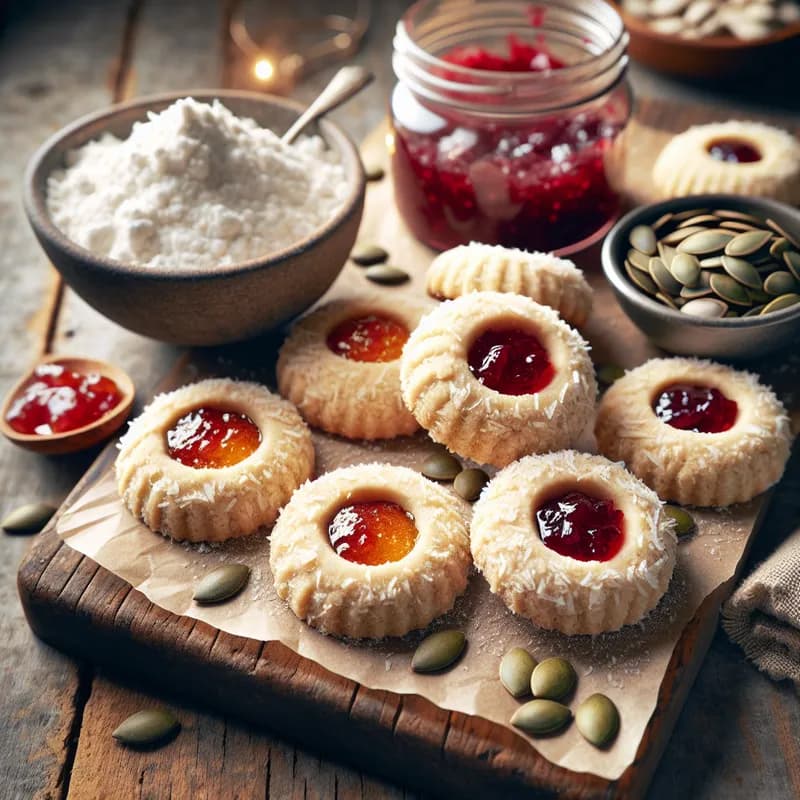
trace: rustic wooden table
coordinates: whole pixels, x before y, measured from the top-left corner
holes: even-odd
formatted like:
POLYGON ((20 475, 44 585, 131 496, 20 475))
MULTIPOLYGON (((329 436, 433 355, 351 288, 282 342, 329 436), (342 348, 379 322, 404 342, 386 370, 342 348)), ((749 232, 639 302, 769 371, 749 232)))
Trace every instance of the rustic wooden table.
MULTIPOLYGON (((111 360, 129 371, 144 399, 181 351, 129 333, 100 317, 60 283, 29 231, 19 200, 23 168, 34 148, 54 130, 85 112, 136 95, 185 88, 241 84, 234 54, 226 35, 231 5, 221 0, 131 0, 112 4, 106 0, 13 0, 0 3, 0 130, 4 153, 0 166, 0 293, 2 297, 0 393, 44 352, 73 352, 111 360)), ((35 640, 24 621, 16 593, 15 570, 28 544, 24 538, 2 536, 0 567, 0 675, 0 796, 13 798, 244 797, 394 798, 409 794, 354 769, 327 762, 305 751, 222 718, 180 707, 184 729, 177 746, 141 755, 134 768, 118 766, 110 730, 130 712, 156 701, 135 687, 111 682, 87 664, 77 663, 35 640)), ((652 784, 653 798, 787 798, 800 796, 800 702, 788 684, 774 684, 748 664, 722 633, 718 632, 652 784)), ((59 503, 97 453, 58 458, 38 457, 1 442, 0 447, 0 514, 26 501, 43 499, 59 503)), ((357 60, 376 72, 375 84, 337 116, 356 140, 366 135, 385 114, 387 92, 393 81, 390 59, 392 29, 406 2, 376 2, 372 28, 357 60)), ((712 90, 668 81, 633 69, 635 91, 690 101, 728 103, 745 110, 800 113, 800 95, 778 75, 712 90)), ((800 519, 800 459, 796 453, 751 555, 753 563, 767 555, 800 519)), ((313 76, 294 93, 301 99, 310 99, 331 70, 313 76)), ((346 4, 293 2, 290 7, 342 8, 346 4)))

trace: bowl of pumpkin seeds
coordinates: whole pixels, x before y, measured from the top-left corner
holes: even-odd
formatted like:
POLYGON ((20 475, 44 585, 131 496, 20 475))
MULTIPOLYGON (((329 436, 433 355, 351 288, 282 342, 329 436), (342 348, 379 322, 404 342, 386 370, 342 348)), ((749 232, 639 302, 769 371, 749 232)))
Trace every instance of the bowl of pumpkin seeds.
POLYGON ((659 347, 675 354, 736 359, 754 358, 784 346, 800 338, 800 210, 771 200, 719 194, 677 198, 641 207, 621 218, 607 236, 602 249, 602 266, 620 304, 632 321, 659 347))

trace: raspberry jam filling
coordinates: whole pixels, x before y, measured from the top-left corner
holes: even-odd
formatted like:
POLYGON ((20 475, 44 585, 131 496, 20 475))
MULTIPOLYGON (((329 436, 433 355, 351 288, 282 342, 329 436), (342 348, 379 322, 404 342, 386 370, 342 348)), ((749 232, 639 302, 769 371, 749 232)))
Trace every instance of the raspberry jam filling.
POLYGON ((659 420, 677 429, 702 433, 719 433, 729 430, 735 423, 738 411, 737 403, 729 399, 717 389, 711 387, 676 384, 666 388, 657 396, 653 408, 659 420))
POLYGON ((478 46, 455 47, 443 56, 444 61, 468 68, 491 71, 520 72, 538 72, 563 68, 566 64, 546 50, 543 46, 531 45, 510 34, 507 41, 508 47, 508 55, 494 53, 478 46))
POLYGON ((30 435, 46 435, 62 433, 79 429, 99 419, 118 405, 123 395, 114 380, 96 373, 85 374, 71 370, 59 364, 43 364, 36 367, 31 377, 12 402, 6 416, 6 421, 17 432, 30 435))
POLYGON ((333 517, 328 526, 328 534, 331 544, 337 555, 351 562, 371 566, 400 560, 412 550, 418 537, 418 533, 413 516, 396 503, 385 501, 373 501, 349 504, 340 509, 333 517))
POLYGON ((545 348, 536 335, 517 329, 504 330, 490 329, 479 336, 468 351, 468 363, 470 371, 482 384, 502 394, 511 395, 533 394, 542 390, 552 381, 555 371, 545 348))
POLYGON ((582 561, 610 561, 620 550, 624 542, 624 515, 611 500, 597 498, 578 491, 570 491, 543 504, 535 513, 541 540, 548 548, 562 555, 582 561))
POLYGON ((185 414, 168 430, 166 436, 169 455, 175 460, 187 466, 197 468, 221 468, 235 465, 254 453, 261 441, 260 430, 247 415, 212 407, 200 407, 185 414))
POLYGON ((364 362, 386 362, 395 360, 400 357, 403 347, 410 334, 405 326, 386 317, 372 314, 366 316, 347 320, 339 324, 328 334, 326 342, 331 351, 350 360, 364 362))
POLYGON ((754 146, 746 141, 734 138, 712 140, 707 147, 708 153, 716 160, 731 163, 751 163, 760 161, 762 157, 760 151, 754 146))

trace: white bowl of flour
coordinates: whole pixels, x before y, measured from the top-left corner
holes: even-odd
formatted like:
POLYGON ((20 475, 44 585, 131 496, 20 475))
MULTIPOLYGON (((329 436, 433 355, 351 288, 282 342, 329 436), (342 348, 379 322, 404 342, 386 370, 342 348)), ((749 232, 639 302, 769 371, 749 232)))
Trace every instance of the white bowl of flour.
POLYGON ((340 128, 324 119, 317 133, 287 147, 278 138, 300 112, 301 106, 283 99, 248 92, 204 91, 139 99, 78 120, 52 137, 32 158, 25 180, 25 207, 34 232, 50 258, 72 288, 100 312, 125 327, 154 338, 182 344, 211 345, 247 338, 280 325, 303 311, 325 292, 341 269, 355 240, 363 206, 364 178, 357 150, 340 128))

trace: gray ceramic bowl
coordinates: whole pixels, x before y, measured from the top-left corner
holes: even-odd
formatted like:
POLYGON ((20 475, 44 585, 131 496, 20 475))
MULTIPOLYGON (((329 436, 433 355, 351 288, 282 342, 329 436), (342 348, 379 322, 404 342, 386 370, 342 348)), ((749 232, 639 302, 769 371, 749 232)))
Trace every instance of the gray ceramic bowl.
POLYGON ((635 324, 659 347, 675 354, 734 359, 748 359, 768 353, 800 338, 800 304, 764 316, 724 319, 704 319, 691 316, 669 308, 648 296, 630 282, 624 270, 624 260, 629 247, 628 234, 635 225, 652 223, 669 210, 676 212, 692 208, 731 209, 773 219, 796 237, 800 237, 800 211, 781 203, 764 199, 717 194, 693 196, 669 200, 637 208, 620 219, 606 237, 602 250, 603 269, 622 308, 635 324))
POLYGON ((125 139, 135 121, 145 120, 148 111, 161 111, 177 99, 188 95, 205 102, 218 98, 238 116, 249 117, 279 133, 287 129, 303 108, 297 103, 261 94, 235 91, 200 90, 143 98, 86 116, 56 133, 36 152, 28 166, 24 186, 25 210, 38 241, 70 287, 104 316, 131 330, 162 341, 192 345, 214 345, 245 339, 282 324, 305 310, 328 289, 342 268, 355 241, 363 209, 365 186, 363 170, 357 148, 338 126, 324 119, 318 129, 328 145, 340 154, 349 188, 343 205, 321 229, 292 247, 238 264, 179 272, 127 264, 97 256, 68 239, 52 222, 46 209, 46 184, 51 171, 64 165, 65 153, 107 132, 125 139))

